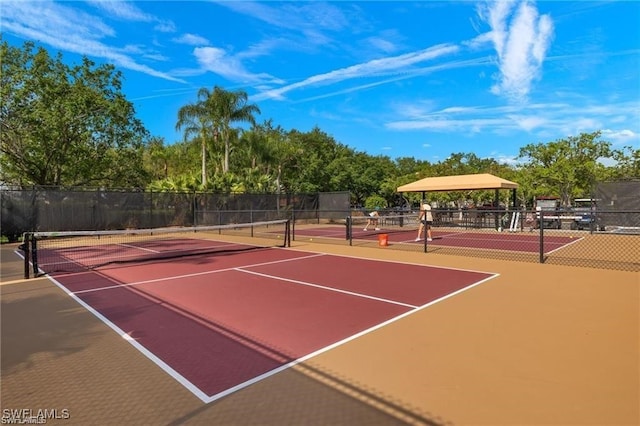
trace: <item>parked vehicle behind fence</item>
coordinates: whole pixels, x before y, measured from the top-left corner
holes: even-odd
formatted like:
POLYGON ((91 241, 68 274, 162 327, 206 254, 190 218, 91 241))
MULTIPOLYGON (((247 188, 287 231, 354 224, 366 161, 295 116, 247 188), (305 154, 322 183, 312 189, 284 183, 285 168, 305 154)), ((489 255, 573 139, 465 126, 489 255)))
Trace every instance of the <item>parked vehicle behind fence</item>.
POLYGON ((583 229, 592 230, 600 230, 600 226, 599 226, 596 213, 597 209, 597 200, 589 198, 574 199, 573 210, 574 220, 571 227, 572 229, 585 230, 583 229))

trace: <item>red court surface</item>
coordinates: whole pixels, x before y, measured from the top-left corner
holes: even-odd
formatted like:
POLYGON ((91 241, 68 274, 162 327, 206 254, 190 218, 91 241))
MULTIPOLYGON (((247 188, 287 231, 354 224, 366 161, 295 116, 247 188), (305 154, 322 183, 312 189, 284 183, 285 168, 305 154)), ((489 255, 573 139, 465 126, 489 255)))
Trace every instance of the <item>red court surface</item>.
POLYGON ((52 275, 52 280, 203 401, 210 402, 272 375, 308 358, 356 338, 421 309, 497 276, 490 273, 304 252, 288 249, 272 248, 133 264, 105 266, 92 271, 52 275))
MULTIPOLYGON (((498 250, 512 251, 528 253, 539 253, 540 239, 539 233, 505 232, 449 231, 435 228, 432 230, 433 240, 427 244, 434 247, 453 247, 498 250)), ((354 229, 352 237, 355 240, 362 240, 371 241, 376 240, 378 234, 387 234, 389 244, 423 245, 424 241, 415 241, 417 234, 417 229, 400 230, 396 229, 387 230, 383 227, 378 231, 354 229)), ((296 238, 301 239, 312 237, 346 239, 346 231, 345 226, 330 226, 326 227, 299 229, 295 230, 296 238)), ((544 253, 549 253, 578 241, 580 239, 567 236, 557 236, 545 235, 543 241, 544 253)))

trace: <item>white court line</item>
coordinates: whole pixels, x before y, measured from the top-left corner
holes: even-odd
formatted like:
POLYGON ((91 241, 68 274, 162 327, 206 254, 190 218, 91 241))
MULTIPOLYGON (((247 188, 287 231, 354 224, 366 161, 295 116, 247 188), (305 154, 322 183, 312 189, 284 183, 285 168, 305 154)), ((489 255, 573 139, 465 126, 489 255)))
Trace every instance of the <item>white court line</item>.
MULTIPOLYGON (((520 244, 539 244, 539 238, 531 238, 523 239, 527 234, 499 233, 492 233, 470 232, 467 231, 463 232, 458 232, 440 235, 435 235, 434 241, 446 237, 449 239, 459 238, 457 239, 482 240, 501 241, 508 242, 514 242, 520 244), (493 235, 515 235, 515 238, 511 237, 497 238, 491 236, 493 235), (474 235, 487 236, 487 238, 480 237, 476 238, 469 237, 469 235, 474 235)), ((568 245, 564 243, 552 242, 547 242, 551 244, 559 244, 568 245)), ((558 236, 554 235, 553 237, 567 238, 565 236, 558 236)), ((529 234, 530 235, 539 235, 537 234, 529 234)))
MULTIPOLYGON (((296 240, 300 239, 317 238, 334 238, 341 237, 345 238, 346 232, 328 232, 326 233, 314 235, 306 234, 296 234, 296 240)), ((304 232, 304 230, 300 231, 296 231, 299 232, 304 232)))
POLYGON ((245 270, 241 268, 235 268, 237 271, 255 275, 264 277, 293 283, 316 288, 363 298, 379 301, 386 303, 398 305, 416 309, 418 306, 408 304, 400 302, 359 293, 344 290, 312 283, 266 274, 253 271, 245 270))
POLYGON ((47 276, 53 283, 78 303, 90 312, 97 318, 113 330, 121 337, 133 346, 154 363, 203 402, 207 402, 210 397, 187 379, 134 339, 103 315, 66 288, 66 287, 51 276, 47 276))
POLYGON ((149 252, 154 253, 162 253, 161 251, 149 249, 144 247, 141 247, 129 244, 120 243, 116 244, 116 245, 124 247, 131 248, 135 249, 149 252))
POLYGON ((557 251, 574 244, 583 239, 585 237, 580 237, 576 239, 576 240, 560 246, 548 252, 545 252, 546 255, 551 254, 557 251))
POLYGON ((166 277, 123 284, 112 286, 77 291, 73 294, 80 294, 106 290, 118 288, 122 288, 144 284, 167 281, 175 280, 179 279, 225 272, 234 270, 238 268, 246 268, 281 263, 310 258, 322 256, 325 256, 325 254, 320 253, 296 258, 284 259, 240 266, 226 268, 215 270, 211 270, 195 273, 166 277))
POLYGON ((462 235, 466 235, 468 232, 464 231, 466 232, 453 232, 441 235, 438 235, 438 238, 450 237, 454 237, 462 235))
POLYGON ((247 387, 312 358, 349 342, 379 329, 435 304, 443 301, 488 281, 499 276, 499 274, 493 274, 493 275, 447 295, 404 313, 346 338, 288 363, 268 372, 214 395, 210 396, 203 402, 210 403, 237 391, 247 387))
MULTIPOLYGON (((156 254, 165 254, 169 256, 173 254, 178 254, 182 252, 202 250, 206 250, 222 248, 240 246, 251 246, 247 244, 237 243, 228 243, 217 245, 209 245, 201 247, 191 247, 187 248, 161 251, 156 251, 136 246, 124 244, 110 243, 98 247, 105 247, 109 245, 124 246, 137 249, 150 251, 156 254)), ((86 269, 96 267, 90 261, 95 257, 85 256, 75 260, 67 259, 69 260, 50 262, 38 262, 44 267, 49 265, 70 264, 76 264, 86 269)), ((122 259, 133 258, 133 263, 140 254, 134 253, 121 255, 122 254, 107 255, 99 258, 100 264, 107 264, 113 260, 116 261, 122 259)), ((63 251, 78 252, 82 253, 86 247, 78 247, 70 249, 63 249, 63 251)), ((59 249, 44 249, 51 250, 57 254, 59 249)), ((211 253, 203 252, 203 257, 211 253)), ((63 257, 67 257, 64 253, 59 255, 63 257)))
MULTIPOLYGON (((521 248, 487 247, 475 247, 471 245, 454 245, 438 244, 439 240, 448 235, 456 237, 449 237, 446 239, 451 240, 458 239, 458 240, 481 241, 486 241, 505 242, 518 244, 520 246, 529 246, 534 245, 539 246, 539 239, 531 240, 526 240, 506 238, 465 238, 464 234, 456 233, 454 234, 449 234, 434 236, 433 241, 428 242, 428 246, 463 249, 486 251, 494 251, 498 250, 502 251, 526 254, 536 253, 540 250, 533 251, 525 250, 521 248)), ((549 254, 573 244, 584 237, 579 237, 577 241, 565 242, 550 242, 545 240, 545 245, 560 245, 553 250, 544 253, 549 254)), ((400 241, 396 244, 404 244, 402 245, 417 243, 423 244, 424 240, 423 239, 419 241, 411 240, 400 241)))
POLYGON ((520 244, 539 244, 539 239, 524 239, 505 237, 507 238, 498 238, 494 237, 499 233, 494 234, 492 233, 483 233, 465 232, 460 233, 453 233, 435 236, 434 241, 442 238, 447 237, 447 239, 459 239, 475 241, 491 241, 510 242, 514 242, 520 244), (481 237, 474 238, 469 235, 480 235, 481 237))
MULTIPOLYGON (((371 258, 364 257, 351 255, 339 254, 331 254, 327 253, 327 255, 331 256, 349 258, 362 260, 374 262, 382 262, 416 266, 430 268, 449 270, 456 271, 461 271, 485 274, 490 275, 495 274, 492 272, 452 267, 433 265, 425 264, 413 262, 402 261, 385 259, 371 258)), ((302 252, 309 253, 309 251, 293 248, 288 248, 287 250, 297 251, 302 252)))
MULTIPOLYGON (((404 313, 304 356, 244 382, 213 395, 208 395, 187 379, 143 346, 108 319, 78 297, 77 294, 93 291, 98 291, 103 289, 88 290, 72 293, 67 288, 52 277, 47 275, 50 280, 78 303, 107 325, 154 363, 203 402, 207 404, 265 379, 314 357, 372 332, 419 311, 470 289, 499 276, 500 274, 454 268, 433 266, 414 263, 372 259, 353 256, 336 255, 330 254, 333 256, 357 259, 376 262, 387 262, 433 268, 473 272, 486 274, 491 276, 418 307, 405 305, 413 308, 404 313)), ((308 256, 243 266, 243 268, 284 262, 329 255, 324 253, 314 253, 308 256)), ((218 270, 172 277, 168 279, 174 279, 211 273, 223 272, 218 270)), ((148 282, 164 281, 168 278, 143 281, 129 284, 136 285, 148 282)), ((226 270, 236 270, 240 267, 223 269, 226 270)), ((293 250, 301 252, 310 253, 302 250, 293 250)), ((108 288, 123 287, 121 285, 108 288)), ((254 273, 249 271, 241 271, 243 272, 254 273)))

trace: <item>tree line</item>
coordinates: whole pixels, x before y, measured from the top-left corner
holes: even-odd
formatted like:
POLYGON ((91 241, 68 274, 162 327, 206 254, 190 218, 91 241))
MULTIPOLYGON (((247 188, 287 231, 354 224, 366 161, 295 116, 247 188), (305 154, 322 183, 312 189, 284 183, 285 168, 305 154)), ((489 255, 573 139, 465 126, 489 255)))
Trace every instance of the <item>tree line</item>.
MULTIPOLYGON (((60 53, 53 57, 43 48, 27 41, 20 49, 3 41, 0 47, 1 78, 0 135, 0 183, 16 187, 91 187, 145 189, 157 191, 206 191, 228 193, 293 193, 350 191, 354 205, 389 207, 400 204, 396 187, 425 177, 479 173, 489 173, 519 183, 518 197, 520 202, 529 205, 535 196, 558 196, 566 206, 575 197, 589 197, 596 182, 640 178, 640 150, 629 147, 615 148, 596 131, 553 141, 531 143, 521 148, 515 164, 503 164, 492 158, 480 158, 473 153, 453 153, 446 159, 435 163, 410 157, 392 158, 358 151, 341 143, 317 127, 307 131, 283 128, 269 119, 259 122, 260 107, 249 102, 247 93, 241 90, 230 91, 220 87, 199 89, 195 102, 183 106, 177 111, 175 128, 183 133, 184 140, 171 143, 150 134, 136 115, 133 105, 122 93, 123 74, 110 64, 97 65, 86 57, 77 65, 66 65, 60 53)), ((474 191, 430 194, 431 199, 444 203, 456 203, 466 200, 479 204, 493 200, 493 192, 474 191)))

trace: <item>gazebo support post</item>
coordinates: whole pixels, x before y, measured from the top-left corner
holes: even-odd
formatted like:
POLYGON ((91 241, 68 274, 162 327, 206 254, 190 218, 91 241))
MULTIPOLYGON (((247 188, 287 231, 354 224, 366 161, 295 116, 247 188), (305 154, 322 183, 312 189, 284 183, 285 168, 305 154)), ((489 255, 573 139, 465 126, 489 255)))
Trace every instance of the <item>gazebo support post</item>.
MULTIPOLYGON (((423 243, 424 241, 423 248, 424 253, 427 253, 427 237, 428 233, 426 220, 426 216, 425 215, 425 220, 423 232, 424 232, 424 236, 423 243)), ((422 209, 422 204, 427 202, 426 201, 426 191, 422 191, 422 198, 420 206, 420 209, 422 209)), ((422 222, 420 222, 419 227, 421 223, 422 225, 422 222)))
POLYGON ((495 189, 494 202, 494 219, 495 223, 494 223, 496 231, 497 230, 499 230, 501 226, 500 221, 500 215, 501 217, 499 210, 499 189, 495 189))

